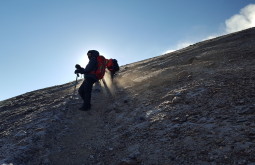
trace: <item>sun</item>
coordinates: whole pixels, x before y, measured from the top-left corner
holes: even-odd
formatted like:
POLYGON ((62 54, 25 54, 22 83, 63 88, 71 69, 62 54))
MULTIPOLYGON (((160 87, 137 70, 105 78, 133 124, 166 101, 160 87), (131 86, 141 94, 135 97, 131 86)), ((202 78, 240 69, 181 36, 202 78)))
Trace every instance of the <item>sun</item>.
POLYGON ((82 54, 84 55, 81 55, 79 62, 80 66, 84 68, 84 67, 88 64, 89 60, 86 54, 82 54))
MULTIPOLYGON (((87 50, 86 52, 81 54, 79 60, 79 62, 80 66, 84 68, 87 64, 88 64, 89 60, 87 56, 87 50)), ((106 49, 102 48, 99 48, 94 50, 98 50, 100 54, 101 55, 102 55, 106 58, 108 59, 110 57, 109 54, 111 54, 107 52, 110 52, 106 49)))

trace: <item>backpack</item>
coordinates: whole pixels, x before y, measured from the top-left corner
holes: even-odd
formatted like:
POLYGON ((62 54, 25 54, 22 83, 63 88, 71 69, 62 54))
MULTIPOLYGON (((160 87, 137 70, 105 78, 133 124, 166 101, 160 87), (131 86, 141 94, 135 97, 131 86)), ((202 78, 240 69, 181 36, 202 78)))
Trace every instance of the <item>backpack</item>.
POLYGON ((117 72, 118 70, 119 72, 119 68, 118 61, 115 59, 109 59, 107 62, 107 66, 106 64, 107 69, 113 73, 117 72))
POLYGON ((99 80, 103 78, 105 73, 106 65, 107 60, 102 56, 98 56, 97 59, 97 64, 98 62, 97 69, 95 72, 95 74, 98 80, 99 80))

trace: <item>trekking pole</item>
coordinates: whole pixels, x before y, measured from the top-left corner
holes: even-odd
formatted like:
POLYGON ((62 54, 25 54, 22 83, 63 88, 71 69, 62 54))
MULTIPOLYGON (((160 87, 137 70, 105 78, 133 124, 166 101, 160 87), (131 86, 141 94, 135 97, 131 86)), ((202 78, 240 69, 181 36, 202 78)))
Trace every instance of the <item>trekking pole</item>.
POLYGON ((75 93, 77 84, 78 84, 78 80, 79 74, 77 73, 75 86, 74 89, 72 98, 74 98, 75 93))

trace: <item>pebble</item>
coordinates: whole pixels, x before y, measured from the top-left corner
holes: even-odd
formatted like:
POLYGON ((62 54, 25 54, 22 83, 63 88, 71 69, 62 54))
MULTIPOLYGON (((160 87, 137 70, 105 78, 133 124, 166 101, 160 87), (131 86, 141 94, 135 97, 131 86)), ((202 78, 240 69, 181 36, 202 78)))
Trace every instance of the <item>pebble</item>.
POLYGON ((172 99, 172 102, 173 104, 180 103, 182 99, 180 98, 182 97, 176 96, 172 99))

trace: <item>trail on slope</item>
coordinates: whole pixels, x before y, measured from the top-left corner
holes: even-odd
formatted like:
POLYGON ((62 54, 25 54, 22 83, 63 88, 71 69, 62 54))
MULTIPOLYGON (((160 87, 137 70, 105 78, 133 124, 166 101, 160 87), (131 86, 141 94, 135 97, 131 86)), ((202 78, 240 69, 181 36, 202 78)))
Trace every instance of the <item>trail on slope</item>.
POLYGON ((81 111, 77 109, 82 105, 82 100, 76 95, 75 99, 69 101, 67 108, 72 114, 70 119, 71 121, 69 125, 69 131, 62 136, 57 138, 54 142, 54 147, 51 149, 53 150, 49 156, 49 160, 51 164, 95 164, 99 162, 105 158, 103 152, 108 149, 107 140, 109 135, 109 131, 107 129, 107 122, 104 121, 105 115, 105 109, 107 105, 112 99, 109 94, 101 89, 100 92, 96 92, 94 88, 92 95, 92 107, 90 111, 81 111))

